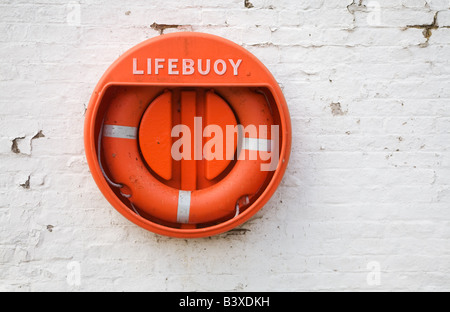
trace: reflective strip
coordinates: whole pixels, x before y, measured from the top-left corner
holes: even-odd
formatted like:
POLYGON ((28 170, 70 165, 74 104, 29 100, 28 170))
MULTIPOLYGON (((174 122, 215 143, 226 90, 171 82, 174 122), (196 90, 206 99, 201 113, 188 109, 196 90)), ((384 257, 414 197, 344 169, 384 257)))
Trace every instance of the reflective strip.
POLYGON ((136 139, 137 137, 137 129, 136 127, 132 127, 113 125, 104 125, 103 132, 103 136, 106 137, 120 138, 129 139, 136 139))
POLYGON ((244 138, 243 141, 242 149, 244 150, 257 151, 270 152, 271 150, 272 140, 255 138, 244 138))
POLYGON ((191 197, 191 192, 189 191, 184 191, 180 190, 179 193, 178 201, 177 216, 177 222, 180 223, 185 224, 189 222, 190 205, 191 197))

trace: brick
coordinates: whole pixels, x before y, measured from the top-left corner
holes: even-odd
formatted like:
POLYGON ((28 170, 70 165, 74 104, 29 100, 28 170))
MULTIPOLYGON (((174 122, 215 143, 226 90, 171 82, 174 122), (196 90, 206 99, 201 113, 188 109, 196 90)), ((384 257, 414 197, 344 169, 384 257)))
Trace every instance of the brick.
POLYGON ((273 10, 228 10, 226 20, 227 24, 233 26, 237 25, 238 26, 253 26, 249 29, 256 27, 263 26, 271 26, 276 25, 277 21, 277 13, 273 10))
POLYGON ((450 8, 450 4, 448 0, 426 0, 427 3, 430 8, 430 9, 440 11, 448 10, 450 8))

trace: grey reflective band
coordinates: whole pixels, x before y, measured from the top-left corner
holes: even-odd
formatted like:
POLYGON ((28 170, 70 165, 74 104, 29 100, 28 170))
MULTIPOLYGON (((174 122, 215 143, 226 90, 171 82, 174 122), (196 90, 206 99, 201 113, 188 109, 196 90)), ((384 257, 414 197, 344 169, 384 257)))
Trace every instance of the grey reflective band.
POLYGON ((118 138, 129 139, 136 139, 137 137, 137 129, 136 127, 132 127, 113 125, 104 125, 103 132, 103 136, 106 137, 118 138))
POLYGON ((257 151, 270 152, 271 150, 272 140, 255 138, 243 138, 243 142, 242 149, 244 150, 257 151))
POLYGON ((191 197, 191 192, 189 191, 184 191, 180 190, 179 193, 178 199, 177 218, 177 222, 180 223, 185 224, 189 222, 190 205, 191 197))

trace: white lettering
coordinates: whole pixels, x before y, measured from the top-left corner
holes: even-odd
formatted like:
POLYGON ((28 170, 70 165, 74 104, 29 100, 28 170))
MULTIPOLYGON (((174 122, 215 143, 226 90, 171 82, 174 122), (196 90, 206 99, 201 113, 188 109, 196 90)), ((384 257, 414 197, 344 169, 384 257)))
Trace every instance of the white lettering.
POLYGON ((224 75, 227 70, 227 66, 225 62, 221 59, 218 59, 214 64, 214 70, 216 74, 220 75, 224 75), (219 64, 223 65, 222 66, 222 70, 220 72, 218 68, 219 66, 219 64))
POLYGON ((195 69, 194 68, 194 60, 190 59, 183 59, 183 66, 182 64, 183 72, 182 70, 183 75, 190 75, 194 74, 195 69))
POLYGON ((269 306, 269 301, 270 297, 267 296, 265 300, 264 297, 260 297, 262 298, 261 305, 262 306, 264 306, 266 303, 266 306, 269 306))
POLYGON ((179 73, 179 71, 174 69, 177 69, 177 64, 175 63, 178 63, 178 59, 169 59, 168 62, 168 74, 171 75, 178 75, 179 73))
POLYGON ((179 137, 182 133, 182 137, 175 142, 174 143, 171 148, 171 154, 174 160, 179 161, 182 159, 187 160, 191 160, 191 132, 189 127, 185 125, 177 125, 173 127, 171 133, 171 137, 179 137))
POLYGON ((72 261, 67 264, 67 270, 69 271, 66 278, 68 285, 73 286, 79 286, 81 283, 81 266, 79 262, 77 261, 72 261))
POLYGON ((67 15, 66 21, 69 26, 80 26, 81 24, 81 4, 76 1, 71 1, 67 4, 67 8, 66 11, 69 11, 67 15))
POLYGON ((202 117, 194 117, 194 134, 188 126, 180 124, 173 127, 171 133, 172 138, 180 138, 172 144, 171 151, 172 158, 176 161, 192 159, 191 151, 194 150, 194 160, 200 160, 204 159, 209 160, 235 160, 234 154, 235 148, 237 144, 236 153, 238 160, 255 160, 259 159, 263 162, 260 167, 260 171, 275 171, 279 162, 279 130, 278 125, 271 125, 271 133, 272 139, 267 139, 268 125, 259 125, 259 138, 257 128, 255 125, 250 124, 245 127, 240 124, 235 126, 226 124, 225 135, 222 127, 218 125, 207 125, 202 132, 202 117), (208 138, 210 140, 203 140, 208 138))
MULTIPOLYGON (((211 139, 206 142, 203 148, 203 155, 206 160, 223 160, 223 132, 221 127, 217 125, 209 125, 205 127, 203 135, 205 137, 212 137, 211 139), (214 133, 213 138, 212 133, 214 133)), ((230 147, 234 149, 234 146, 230 147)))
POLYGON ((143 70, 139 70, 137 69, 138 65, 138 63, 137 65, 138 61, 137 58, 133 58, 133 74, 136 75, 143 75, 144 73, 144 71, 143 70))
POLYGON ((165 62, 165 59, 161 58, 156 58, 155 61, 155 75, 158 75, 159 73, 159 69, 165 68, 163 64, 159 64, 165 62))
POLYGON ((206 70, 203 70, 202 67, 202 60, 200 59, 198 59, 198 70, 201 75, 208 75, 210 71, 210 59, 206 59, 206 70))
POLYGON ((235 60, 231 59, 226 60, 222 59, 210 60, 212 59, 201 59, 193 60, 195 59, 159 58, 146 58, 147 63, 146 68, 139 68, 139 61, 144 62, 144 60, 140 60, 137 58, 133 58, 133 66, 132 71, 133 75, 155 75, 163 74, 172 75, 193 75, 197 73, 204 76, 213 73, 217 75, 222 76, 229 72, 229 68, 233 68, 233 76, 239 76, 239 69, 243 60, 239 59, 235 60))
POLYGON ((190 299, 188 295, 185 300, 184 298, 180 299, 179 306, 182 307, 204 307, 208 310, 211 308, 214 301, 214 299, 191 298, 190 299))
POLYGON ((373 26, 380 26, 381 24, 381 6, 379 2, 377 1, 370 1, 366 6, 369 12, 367 16, 367 21, 368 25, 373 26))
POLYGON ((377 261, 372 261, 367 264, 367 269, 371 271, 367 274, 366 280, 368 285, 371 286, 377 286, 381 285, 381 264, 377 261))
POLYGON ((234 60, 230 59, 229 60, 229 61, 231 65, 233 68, 233 72, 234 76, 237 76, 238 74, 238 69, 242 62, 242 59, 240 59, 236 62, 238 63, 234 63, 234 60))
MULTIPOLYGON (((270 162, 269 164, 263 163, 265 164, 261 164, 261 171, 275 171, 278 165, 279 161, 279 141, 276 139, 272 139, 270 142, 270 151, 260 152, 260 156, 262 160, 269 160, 270 158, 270 162)), ((271 125, 271 137, 274 138, 278 138, 279 136, 279 127, 276 125, 271 125)), ((260 131, 260 135, 261 133, 261 127, 263 126, 259 125, 260 131)))
POLYGON ((202 160, 202 127, 203 129, 202 122, 202 117, 194 117, 194 160, 202 160))
POLYGON ((270 297, 251 297, 245 296, 247 297, 223 297, 223 306, 226 307, 248 307, 265 306, 269 307, 270 305, 269 301, 270 297))

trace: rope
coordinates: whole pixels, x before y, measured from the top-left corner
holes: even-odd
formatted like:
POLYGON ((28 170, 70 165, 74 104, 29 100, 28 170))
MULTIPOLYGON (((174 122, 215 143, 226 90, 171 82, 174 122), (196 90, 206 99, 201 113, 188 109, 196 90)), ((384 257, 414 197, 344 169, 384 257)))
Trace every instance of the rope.
MULTIPOLYGON (((103 129, 105 120, 103 119, 98 139, 98 162, 102 173, 105 178, 109 184, 115 187, 120 189, 124 187, 124 185, 122 184, 113 182, 107 175, 103 167, 101 160, 101 145, 103 134, 103 129)), ((132 195, 130 194, 125 194, 120 191, 119 190, 120 193, 123 197, 128 199, 133 211, 138 215, 140 216, 136 208, 133 204, 129 199, 130 199, 132 195)))

